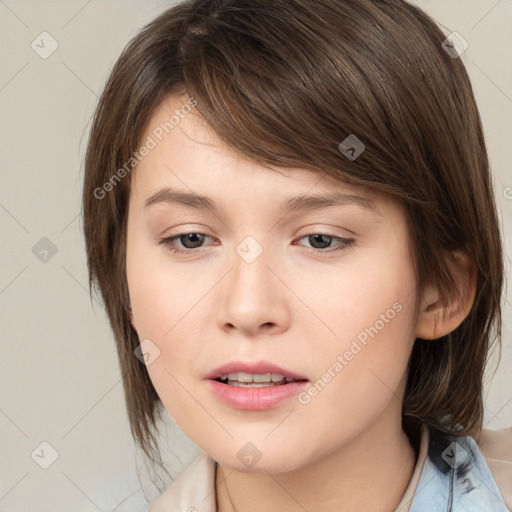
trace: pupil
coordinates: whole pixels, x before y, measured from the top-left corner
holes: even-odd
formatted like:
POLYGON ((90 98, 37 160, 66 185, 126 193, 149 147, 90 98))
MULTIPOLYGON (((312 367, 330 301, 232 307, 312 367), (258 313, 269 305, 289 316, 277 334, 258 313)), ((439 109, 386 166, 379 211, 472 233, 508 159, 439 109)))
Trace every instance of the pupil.
POLYGON ((185 247, 190 248, 194 248, 200 246, 202 240, 200 235, 196 233, 191 233, 182 236, 182 240, 181 241, 185 247), (199 239, 194 241, 194 237, 195 238, 199 239), (190 242, 192 246, 189 245, 190 242))
POLYGON ((332 237, 328 235, 318 234, 314 234, 316 235, 311 235, 309 236, 310 240, 310 244, 312 239, 314 241, 311 245, 316 248, 320 248, 317 243, 318 238, 321 241, 318 243, 326 245, 324 247, 328 247, 332 237))

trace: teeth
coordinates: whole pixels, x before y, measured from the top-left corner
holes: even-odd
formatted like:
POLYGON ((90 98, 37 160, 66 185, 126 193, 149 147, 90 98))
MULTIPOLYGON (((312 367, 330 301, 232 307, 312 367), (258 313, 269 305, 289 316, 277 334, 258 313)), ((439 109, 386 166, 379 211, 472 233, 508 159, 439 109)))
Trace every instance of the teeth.
POLYGON ((250 374, 252 382, 259 383, 275 381, 279 381, 283 379, 277 379, 275 378, 280 377, 275 374, 274 375, 270 374, 250 374))
POLYGON ((266 387, 279 386, 283 384, 273 383, 255 383, 257 382, 244 383, 236 381, 233 381, 229 380, 228 383, 229 386, 242 387, 249 387, 253 388, 258 387, 266 387))
POLYGON ((243 383, 261 383, 280 382, 284 380, 287 382, 292 382, 294 379, 285 376, 281 374, 268 373, 264 374, 254 374, 240 372, 236 373, 222 374, 221 376, 221 380, 226 380, 238 382, 243 383))

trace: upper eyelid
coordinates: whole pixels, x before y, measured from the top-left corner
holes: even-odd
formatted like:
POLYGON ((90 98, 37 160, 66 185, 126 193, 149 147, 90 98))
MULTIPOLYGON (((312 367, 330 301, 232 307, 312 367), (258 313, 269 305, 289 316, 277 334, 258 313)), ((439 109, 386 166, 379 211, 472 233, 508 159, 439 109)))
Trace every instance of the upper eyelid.
MULTIPOLYGON (((330 236, 338 238, 345 238, 347 239, 351 237, 337 234, 333 233, 328 230, 313 230, 308 232, 297 237, 296 238, 300 239, 308 236, 321 234, 323 235, 330 236)), ((177 233, 162 237, 164 239, 174 238, 178 238, 185 235, 192 234, 196 234, 204 236, 210 238, 215 239, 219 239, 214 236, 204 232, 191 230, 192 231, 185 231, 177 233)))

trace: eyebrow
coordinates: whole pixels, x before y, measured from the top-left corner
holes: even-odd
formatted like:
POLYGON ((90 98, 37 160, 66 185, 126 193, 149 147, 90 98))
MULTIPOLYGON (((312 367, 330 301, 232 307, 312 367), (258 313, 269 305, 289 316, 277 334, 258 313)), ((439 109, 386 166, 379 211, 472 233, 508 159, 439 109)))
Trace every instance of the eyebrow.
MULTIPOLYGON (((347 194, 340 192, 326 192, 319 195, 308 195, 292 197, 283 203, 281 210, 286 214, 292 210, 299 211, 307 211, 342 205, 356 205, 370 212, 375 215, 382 215, 372 201, 366 198, 353 194, 347 194)), ((145 208, 158 203, 162 203, 183 205, 197 209, 209 209, 215 212, 219 210, 215 202, 209 197, 187 192, 180 191, 167 187, 158 191, 147 199, 144 206, 145 208)))

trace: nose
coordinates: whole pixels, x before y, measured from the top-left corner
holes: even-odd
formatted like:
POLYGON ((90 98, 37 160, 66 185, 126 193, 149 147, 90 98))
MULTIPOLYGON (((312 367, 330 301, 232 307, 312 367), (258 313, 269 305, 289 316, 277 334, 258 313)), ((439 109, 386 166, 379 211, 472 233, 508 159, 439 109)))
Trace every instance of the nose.
POLYGON ((288 291, 283 283, 277 276, 280 270, 272 268, 274 266, 267 256, 267 252, 265 251, 254 261, 249 263, 237 254, 232 259, 232 269, 223 281, 223 285, 219 290, 220 300, 217 312, 219 327, 226 331, 237 331, 246 336, 255 336, 260 333, 275 334, 285 331, 289 328, 290 316, 289 306, 290 300, 288 291))

